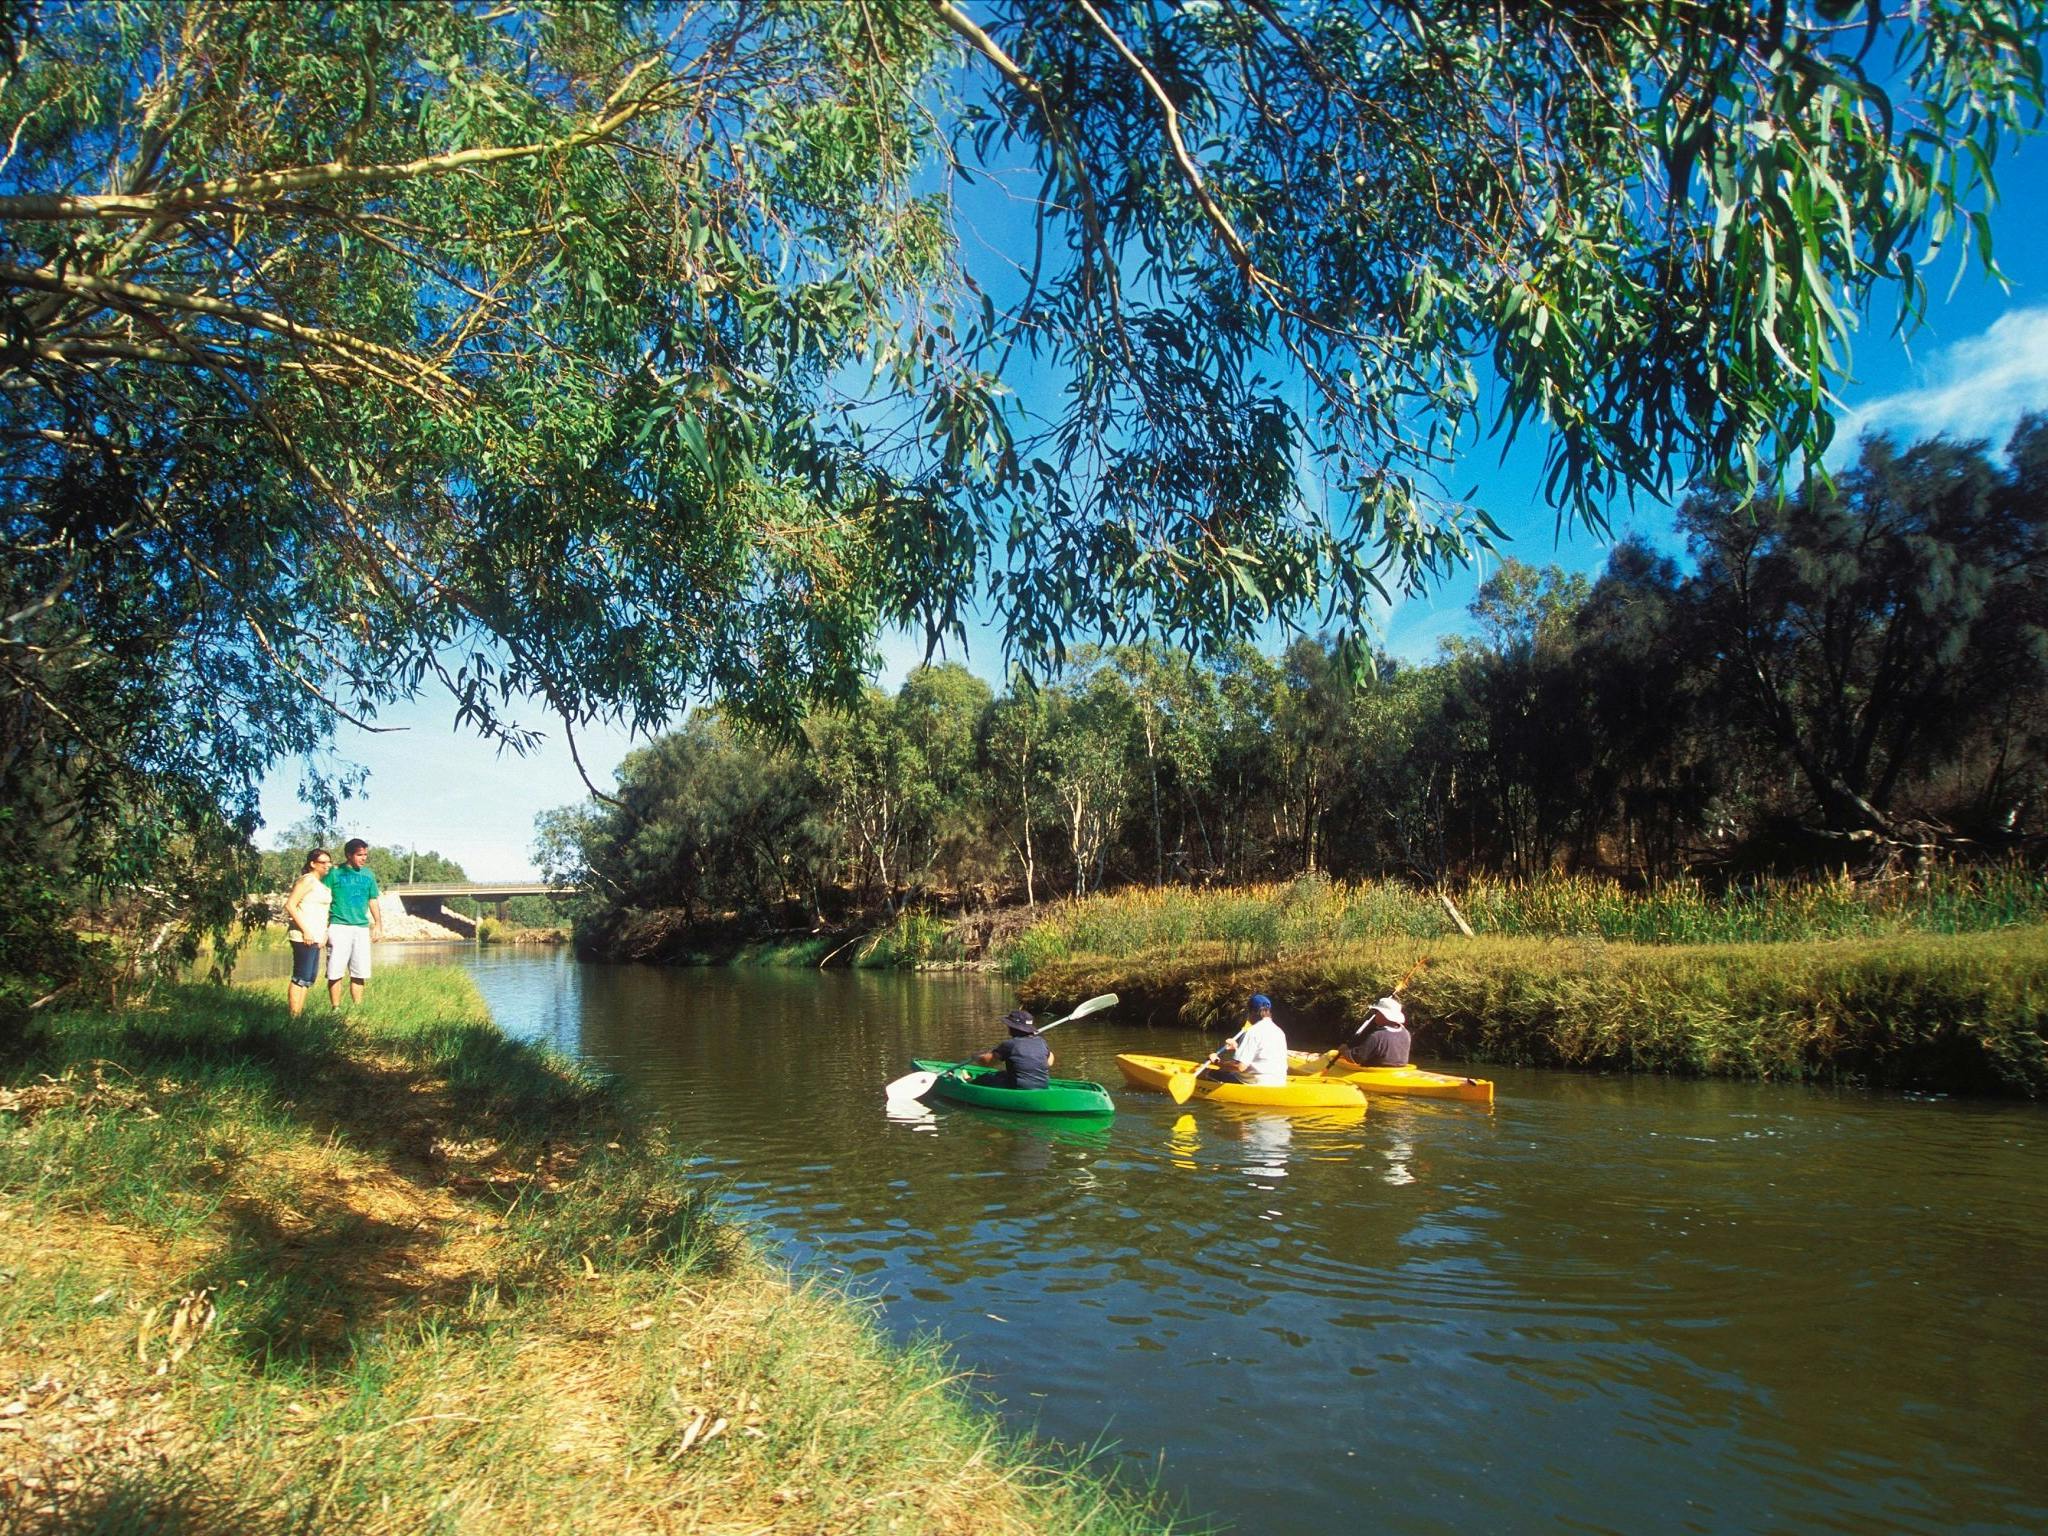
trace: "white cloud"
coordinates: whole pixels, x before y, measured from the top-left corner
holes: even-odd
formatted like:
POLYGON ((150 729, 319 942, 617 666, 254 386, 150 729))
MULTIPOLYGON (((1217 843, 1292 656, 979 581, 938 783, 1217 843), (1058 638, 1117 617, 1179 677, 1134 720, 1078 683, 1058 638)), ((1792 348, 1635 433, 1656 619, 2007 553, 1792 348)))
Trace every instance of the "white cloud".
POLYGON ((1854 455, 1857 439, 1868 433, 1886 432, 1905 443, 1941 434, 1985 441, 2001 449, 2022 415, 2048 409, 2048 306, 2008 311, 1981 334, 1964 339, 1936 353, 1922 373, 1928 382, 1921 387, 1880 397, 1843 413, 1828 461, 1839 464, 1854 455))

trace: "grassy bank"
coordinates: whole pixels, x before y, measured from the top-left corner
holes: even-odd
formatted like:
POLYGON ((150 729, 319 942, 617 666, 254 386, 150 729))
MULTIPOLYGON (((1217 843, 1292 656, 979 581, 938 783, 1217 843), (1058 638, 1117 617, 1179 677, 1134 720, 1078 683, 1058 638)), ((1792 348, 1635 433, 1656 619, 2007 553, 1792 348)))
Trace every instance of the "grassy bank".
POLYGON ((1254 958, 1212 939, 1117 956, 1073 956, 1041 962, 1021 989, 1028 1002, 1119 992, 1126 1013, 1219 1030, 1241 1019, 1244 999, 1254 989, 1272 995, 1292 1039, 1325 1046, 1424 955, 1430 959, 1403 992, 1416 1028, 1418 1061, 1464 1060, 1705 1075, 1845 1081, 1875 1086, 2042 1097, 2048 1085, 2048 925, 1985 933, 1742 945, 1650 945, 1515 938, 1380 939, 1306 947, 1254 958))
POLYGON ((601 1085, 495 1031, 465 975, 435 968, 381 975, 364 1015, 286 1020, 275 989, 183 988, 147 1012, 70 1016, 0 1088, 0 1530, 429 1531, 1138 1532, 1161 1524, 1134 1500, 1000 1435, 935 1352, 891 1349, 854 1304, 776 1273, 710 1215, 662 1133, 601 1085))
MULTIPOLYGON (((2048 878, 2019 866, 1936 871, 1920 881, 1862 885, 1843 879, 1769 881, 1715 892, 1694 881, 1672 881, 1639 890, 1588 877, 1555 877, 1531 882, 1471 881, 1450 893, 1471 927, 1482 937, 1597 939, 1642 944, 1745 944, 1968 933, 2048 923, 2048 878)), ((1131 957, 1168 947, 1214 944, 1240 963, 1388 938, 1435 940, 1459 936, 1450 913, 1435 894, 1394 882, 1344 883, 1308 876, 1292 882, 1218 890, 1135 890, 1048 905, 1030 928, 1005 948, 1004 967, 1019 978, 1049 963, 1080 956, 1131 957)))

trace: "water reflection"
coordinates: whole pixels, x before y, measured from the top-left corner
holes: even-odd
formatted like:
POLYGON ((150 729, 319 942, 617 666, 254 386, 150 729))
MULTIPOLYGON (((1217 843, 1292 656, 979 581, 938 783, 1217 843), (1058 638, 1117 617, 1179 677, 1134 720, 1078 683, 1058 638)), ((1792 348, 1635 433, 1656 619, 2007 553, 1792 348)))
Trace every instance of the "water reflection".
POLYGON ((1115 1121, 1113 1115, 1046 1115, 1015 1113, 985 1106, 944 1103, 939 1112, 946 1121, 959 1121, 964 1132, 972 1128, 978 1133, 1012 1136, 1038 1142, 1061 1142, 1069 1144, 1107 1148, 1115 1121))
POLYGON ((885 1096, 883 1106, 883 1112, 887 1119, 920 1131, 936 1132, 938 1118, 935 1112, 920 1100, 885 1096))
MULTIPOLYGON (((892 1329, 942 1331, 1026 1422, 1079 1445, 1114 1439, 1142 1477, 1155 1469, 1198 1510, 1274 1536, 1374 1527, 1397 1533, 1555 1527, 1592 1530, 2020 1530, 2048 1525, 2048 1479, 2034 1450, 2048 1299, 2048 1115, 2029 1107, 1909 1103, 1792 1089, 1500 1072, 1497 1109, 1375 1098, 1367 1112, 1291 1116, 1121 1092, 1113 1123, 1075 1127, 949 1104, 892 1120, 880 1089, 916 1056, 958 1060, 981 1046, 1008 994, 974 980, 577 967, 560 957, 484 957, 477 976, 501 1023, 625 1075, 669 1118, 742 1215, 787 1256, 883 1297, 892 1329)), ((1177 1036, 1118 1025, 1113 1014, 1063 1028, 1060 1072, 1114 1083, 1117 1050, 1176 1053, 1177 1036)))

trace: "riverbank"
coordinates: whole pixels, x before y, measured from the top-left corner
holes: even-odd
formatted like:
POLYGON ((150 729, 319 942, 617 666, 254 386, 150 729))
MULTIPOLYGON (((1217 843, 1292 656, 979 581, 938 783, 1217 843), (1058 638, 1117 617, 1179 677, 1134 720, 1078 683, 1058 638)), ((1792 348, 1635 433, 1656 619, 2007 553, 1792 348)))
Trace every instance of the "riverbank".
POLYGON ((0 1530, 65 1529, 686 1530, 1138 1533, 1164 1524, 1140 1502, 1039 1449, 1004 1437, 936 1351, 891 1348, 852 1302, 778 1273, 711 1212, 664 1132, 603 1085, 495 1030, 466 974, 437 968, 381 974, 362 1014, 286 1020, 275 989, 178 987, 145 1011, 66 1015, 0 1092, 0 1530))
POLYGON ((1000 971, 1021 980, 1043 964, 1080 956, 1131 958, 1155 949, 1214 943, 1240 959, 1387 938, 1442 940, 1463 935, 1624 942, 1657 945, 1770 944, 2001 931, 2048 924, 2048 876, 2017 863, 1930 870, 1908 881, 1860 882, 1843 877, 1765 879, 1719 889, 1698 880, 1667 880, 1643 888, 1597 877, 1556 875, 1523 882, 1476 878, 1441 892, 1390 880, 1348 882, 1312 875, 1282 882, 1236 887, 1136 886, 1031 906, 948 903, 949 915, 912 905, 840 926, 768 930, 757 917, 694 915, 672 908, 595 909, 580 919, 573 940, 582 959, 702 966, 1000 971))
POLYGON ((1466 1061, 1762 1079, 1810 1079, 1914 1090, 2037 1098, 2048 1096, 2048 925, 1975 933, 1759 944, 1631 944, 1592 939, 1393 937, 1264 952, 1215 940, 1166 945, 1123 955, 1079 954, 1040 958, 1019 988, 1027 1004, 1043 1005, 1115 990, 1124 1015, 1218 1033, 1240 1022, 1248 993, 1270 993, 1294 1044, 1325 1047, 1420 960, 1404 991, 1420 1061, 1466 1061))

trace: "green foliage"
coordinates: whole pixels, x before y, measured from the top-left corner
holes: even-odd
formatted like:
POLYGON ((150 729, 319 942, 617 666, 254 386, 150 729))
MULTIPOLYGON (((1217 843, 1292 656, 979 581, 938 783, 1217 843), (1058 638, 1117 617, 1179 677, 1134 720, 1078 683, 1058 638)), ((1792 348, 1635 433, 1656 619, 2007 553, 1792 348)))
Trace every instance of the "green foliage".
POLYGON ((1993 816, 2048 789, 2042 770, 2044 729, 2038 702, 2048 690, 2048 418, 2023 421, 2010 446, 2010 468, 1991 462, 1981 445, 1936 439, 1901 453, 1885 440, 1868 441, 1852 470, 1791 497, 1731 506, 1723 499, 1696 498, 1679 514, 1699 563, 1701 628, 1726 664, 1727 694, 1744 722, 1795 766, 1831 829, 1891 833, 1899 791, 1935 769, 1968 763, 1962 796, 1993 816))
POLYGON ((16 840, 12 835, 19 813, 15 807, 0 806, 0 1039, 0 1062, 10 1061, 28 1044, 33 1014, 71 989, 79 988, 107 967, 106 945, 87 942, 66 924, 71 895, 48 871, 31 862, 3 857, 16 840))
POLYGON ((892 924, 858 947, 854 962, 857 967, 879 969, 916 966, 922 964, 950 964, 964 958, 951 925, 927 914, 906 910, 892 924))
MULTIPOLYGON (((518 749, 535 739, 527 714, 653 724, 704 698, 789 740, 821 703, 845 712, 821 772, 873 893, 962 857, 954 726, 918 735, 924 767, 901 760, 859 690, 884 622, 947 636, 979 597, 1034 676, 1055 676, 1077 639, 1152 636, 1212 664, 1267 626, 1334 622, 1337 670, 1356 670, 1361 626, 1385 597, 1487 547, 1494 524, 1433 479, 1494 390, 1505 432, 1540 423, 1550 436, 1549 499, 1591 522, 1619 490, 1741 485, 1806 464, 1827 440, 1849 317, 1887 283, 1915 313, 1929 242, 1987 261, 1991 155, 2040 109, 2037 8, 2017 0, 1944 0, 1834 27, 1830 7, 1349 4, 1236 7, 995 0, 978 15, 912 0, 846 5, 247 5, 170 1, 33 8, 5 31, 0 182, 0 456, 11 491, 0 548, 0 791, 41 829, 28 849, 166 964, 230 930, 264 774, 295 755, 324 818, 350 781, 321 767, 332 724, 441 685, 466 723, 518 749), (1035 227, 963 240, 984 174, 1035 227)), ((1042 766, 1076 885, 1100 884, 1127 815, 1104 729, 1128 697, 1083 689, 1014 785, 1027 885, 1034 879, 1042 766)), ((1322 866, 1336 717, 1273 715, 1303 868, 1322 866)), ((1144 761, 1155 879, 1166 859, 1162 765, 1209 770, 1152 737, 1144 761)), ((1565 831, 1554 796, 1524 805, 1502 789, 1528 867, 1565 831)), ((735 875, 764 903, 805 876, 753 854, 735 875)), ((1250 790, 1208 831, 1211 862, 1248 869, 1254 850, 1229 848, 1250 790)), ((1245 784, 1254 766, 1241 732, 1213 772, 1245 784)), ((908 706, 962 720, 969 707, 937 696, 908 706)))
POLYGON ((561 928, 566 921, 563 905, 556 898, 536 895, 522 895, 512 897, 504 903, 506 921, 512 926, 520 928, 561 928))
POLYGON ((1116 990, 1132 1014, 1210 1027, 1238 1018, 1248 989, 1273 995, 1293 1040, 1306 1045, 1330 1042, 1401 978, 1419 1059, 1845 1082, 1871 1086, 2043 1097, 2048 1091, 2048 925, 1987 933, 1789 942, 1771 945, 1634 944, 1533 938, 1388 939, 1284 952, 1250 962, 1215 943, 1150 949, 1122 960, 1085 956, 1044 964, 1019 989, 1027 999, 1116 990))
MULTIPOLYGON (((1080 648, 1041 682, 1019 676, 1000 698, 953 669, 915 672, 894 699, 871 688, 856 705, 813 715, 800 752, 738 737, 709 716, 626 765, 619 810, 564 810, 551 821, 560 871, 637 870, 628 895, 606 889, 585 907, 592 942, 635 908, 680 907, 687 918, 802 904, 821 918, 841 890, 871 911, 929 908, 968 896, 1082 894, 1137 882, 1228 911, 1200 932, 1252 952, 1276 941, 1271 900, 1185 895, 1177 887, 1334 874, 1391 894, 1390 879, 1466 888, 1474 919, 1490 931, 1597 934, 1652 942, 1888 932, 1887 893, 1910 888, 1903 908, 1955 891, 1959 927, 1994 899, 1968 885, 2027 887, 1999 858, 2028 856, 2048 802, 2048 422, 2024 421, 1999 464, 1982 444, 1931 443, 1899 455, 1879 441, 1830 489, 1741 508, 1695 499, 1684 514, 1704 557, 1691 577, 1638 541, 1618 545, 1597 582, 1506 561, 1472 604, 1479 631, 1421 667, 1383 659, 1361 679, 1333 641, 1296 640, 1275 660, 1240 649, 1207 666, 1155 647, 1080 648), (747 881, 708 882, 700 872, 744 870, 747 881), (698 766, 680 775, 663 766, 677 753, 698 766)), ((1437 932, 1446 919, 1426 900, 1387 920, 1403 932, 1437 932)), ((1057 942, 1042 927, 1023 948, 1057 942)))

